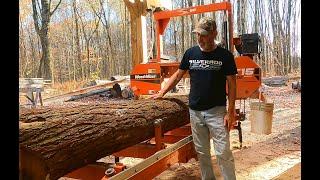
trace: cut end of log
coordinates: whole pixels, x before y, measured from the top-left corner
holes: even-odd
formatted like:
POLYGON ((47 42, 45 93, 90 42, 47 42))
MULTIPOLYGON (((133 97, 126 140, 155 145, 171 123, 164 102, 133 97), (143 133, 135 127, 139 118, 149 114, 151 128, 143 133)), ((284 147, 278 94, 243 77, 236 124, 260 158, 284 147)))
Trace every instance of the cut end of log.
POLYGON ((20 156, 19 165, 19 179, 22 180, 44 180, 49 179, 47 178, 51 176, 48 173, 47 175, 48 169, 46 165, 42 159, 41 161, 41 157, 37 155, 32 153, 25 149, 20 147, 19 150, 19 158, 20 156))

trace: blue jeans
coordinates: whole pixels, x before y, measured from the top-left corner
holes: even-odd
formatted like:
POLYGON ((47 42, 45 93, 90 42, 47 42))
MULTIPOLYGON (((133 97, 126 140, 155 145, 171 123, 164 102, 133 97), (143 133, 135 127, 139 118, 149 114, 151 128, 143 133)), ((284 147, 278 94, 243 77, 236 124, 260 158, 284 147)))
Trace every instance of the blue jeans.
POLYGON ((224 121, 223 119, 226 112, 226 106, 217 106, 208 110, 200 111, 196 111, 189 108, 190 115, 190 119, 192 132, 195 149, 198 155, 201 171, 202 180, 215 180, 211 159, 210 148, 210 136, 213 140, 213 143, 215 152, 220 169, 223 176, 225 180, 236 180, 235 171, 235 167, 234 160, 230 146, 229 133, 224 125, 224 121))

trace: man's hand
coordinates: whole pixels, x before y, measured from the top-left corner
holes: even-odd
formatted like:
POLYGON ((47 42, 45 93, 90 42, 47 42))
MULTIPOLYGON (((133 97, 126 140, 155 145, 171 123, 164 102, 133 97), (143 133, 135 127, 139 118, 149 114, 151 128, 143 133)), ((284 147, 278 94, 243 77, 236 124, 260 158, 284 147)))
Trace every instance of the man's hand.
POLYGON ((156 93, 158 94, 153 94, 153 95, 148 98, 150 99, 160 99, 165 95, 161 92, 156 93))
POLYGON ((224 117, 224 126, 227 126, 228 131, 230 131, 233 126, 234 126, 236 122, 235 117, 235 112, 228 112, 224 117))
POLYGON ((178 69, 169 79, 167 83, 165 85, 158 93, 153 95, 148 98, 150 99, 160 99, 170 90, 176 85, 187 71, 187 70, 178 69))

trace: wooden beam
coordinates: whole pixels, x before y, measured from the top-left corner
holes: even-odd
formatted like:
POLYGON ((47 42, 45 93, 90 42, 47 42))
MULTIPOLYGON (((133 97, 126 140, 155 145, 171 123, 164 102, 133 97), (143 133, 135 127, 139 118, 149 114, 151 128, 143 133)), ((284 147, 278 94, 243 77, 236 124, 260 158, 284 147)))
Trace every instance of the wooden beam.
POLYGON ((131 31, 131 39, 132 57, 133 67, 136 65, 146 61, 147 59, 147 51, 146 24, 145 17, 147 13, 147 5, 146 0, 142 1, 136 1, 133 3, 128 0, 124 0, 125 4, 127 7, 130 13, 131 31))

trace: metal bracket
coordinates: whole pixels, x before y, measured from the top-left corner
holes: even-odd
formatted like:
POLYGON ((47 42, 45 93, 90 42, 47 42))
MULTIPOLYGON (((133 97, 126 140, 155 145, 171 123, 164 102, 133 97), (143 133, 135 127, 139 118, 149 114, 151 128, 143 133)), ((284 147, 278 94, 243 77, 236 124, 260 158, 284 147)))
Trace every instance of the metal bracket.
POLYGON ((178 150, 189 143, 192 143, 192 135, 191 135, 187 137, 174 144, 169 147, 158 152, 148 158, 136 165, 111 177, 110 180, 120 180, 127 179, 131 178, 140 172, 141 172, 152 165, 168 156, 174 152, 178 150))
POLYGON ((163 120, 161 119, 157 119, 154 121, 155 131, 155 135, 156 149, 157 151, 165 148, 165 146, 163 142, 164 134, 162 130, 162 124, 163 120))

